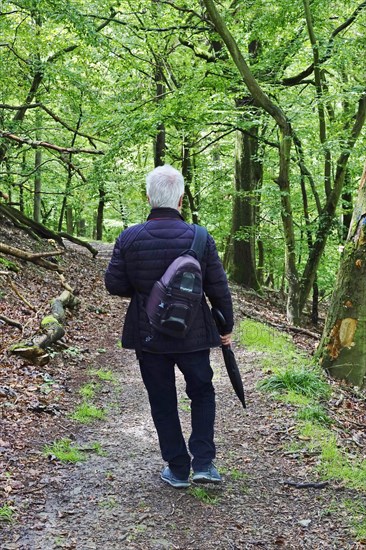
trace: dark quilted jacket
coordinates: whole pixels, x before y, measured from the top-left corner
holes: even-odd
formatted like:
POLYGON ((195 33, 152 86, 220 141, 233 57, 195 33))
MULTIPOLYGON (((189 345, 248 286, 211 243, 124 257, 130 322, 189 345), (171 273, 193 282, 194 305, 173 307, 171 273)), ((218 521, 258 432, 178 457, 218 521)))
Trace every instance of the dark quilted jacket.
MULTIPOLYGON (((135 349, 138 355, 141 350, 158 353, 175 353, 196 351, 220 345, 220 339, 204 296, 197 315, 189 332, 184 340, 170 337, 157 332, 150 325, 144 307, 144 303, 154 284, 163 274, 171 262, 183 252, 189 249, 193 241, 194 231, 193 227, 185 222, 177 210, 166 208, 159 208, 151 211, 146 223, 133 226, 122 232, 116 242, 111 260, 105 275, 106 288, 111 294, 131 298, 124 325, 122 337, 123 348, 135 349)), ((209 298, 211 305, 220 309, 227 320, 228 332, 232 331, 233 321, 232 303, 226 276, 217 252, 213 238, 209 235, 201 264, 203 277, 203 287, 205 295, 209 298)))

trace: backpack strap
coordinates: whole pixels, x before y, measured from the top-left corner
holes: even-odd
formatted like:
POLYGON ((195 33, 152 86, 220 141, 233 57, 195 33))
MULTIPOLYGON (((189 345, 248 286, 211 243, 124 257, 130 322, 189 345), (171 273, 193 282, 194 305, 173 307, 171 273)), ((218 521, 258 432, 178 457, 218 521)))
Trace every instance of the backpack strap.
POLYGON ((198 225, 194 224, 194 236, 193 241, 191 247, 188 252, 193 252, 195 255, 198 261, 201 261, 203 257, 206 246, 208 235, 206 228, 198 225))

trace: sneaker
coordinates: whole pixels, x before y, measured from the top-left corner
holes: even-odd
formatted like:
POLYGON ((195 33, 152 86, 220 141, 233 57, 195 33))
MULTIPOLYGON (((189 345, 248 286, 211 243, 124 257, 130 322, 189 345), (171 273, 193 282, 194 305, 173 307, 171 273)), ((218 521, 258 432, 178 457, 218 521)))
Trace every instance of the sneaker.
POLYGON ((190 484, 188 478, 183 480, 181 479, 176 478, 168 466, 161 472, 161 478, 162 480, 170 485, 175 488, 186 488, 190 486, 190 484))
POLYGON ((194 472, 193 477, 193 482, 200 483, 220 483, 222 480, 220 475, 213 463, 212 463, 207 467, 208 468, 201 471, 198 471, 194 472))

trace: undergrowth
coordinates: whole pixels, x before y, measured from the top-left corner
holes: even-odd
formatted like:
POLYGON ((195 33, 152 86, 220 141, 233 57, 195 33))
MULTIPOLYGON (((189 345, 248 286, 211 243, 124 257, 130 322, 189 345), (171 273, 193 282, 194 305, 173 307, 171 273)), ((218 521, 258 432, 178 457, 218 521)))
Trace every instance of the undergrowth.
POLYGON ((101 420, 105 419, 106 415, 104 410, 92 404, 87 401, 83 401, 81 404, 76 407, 75 411, 71 414, 71 418, 81 423, 88 423, 94 420, 101 420))
POLYGON ((97 442, 82 446, 74 445, 71 440, 67 438, 65 438, 55 441, 51 444, 44 447, 43 454, 53 459, 54 458, 62 462, 66 462, 75 463, 85 461, 87 457, 86 452, 94 452, 100 456, 106 456, 106 455, 102 448, 101 444, 97 442))
POLYGON ((46 445, 43 451, 45 455, 52 458, 54 457, 59 460, 63 462, 69 462, 73 463, 80 462, 86 459, 85 454, 83 454, 77 446, 73 445, 70 439, 65 438, 56 441, 50 445, 46 445))
POLYGON ((3 504, 5 505, 0 506, 0 522, 10 522, 13 520, 14 512, 14 508, 10 505, 7 503, 3 504))
MULTIPOLYGON (((272 328, 252 320, 243 320, 240 326, 239 334, 241 343, 248 349, 262 353, 260 360, 262 368, 266 376, 257 386, 260 390, 271 394, 273 398, 289 403, 296 408, 297 429, 293 432, 297 436, 288 447, 294 452, 309 453, 318 457, 316 471, 323 480, 336 480, 346 486, 360 492, 366 492, 366 460, 361 456, 351 455, 346 449, 342 449, 332 428, 332 420, 327 411, 326 405, 331 395, 331 389, 325 378, 323 371, 311 362, 309 358, 298 350, 289 337, 272 328)), ((364 539, 366 534, 365 505, 356 498, 353 502, 344 503, 349 512, 349 520, 358 539, 364 539)))

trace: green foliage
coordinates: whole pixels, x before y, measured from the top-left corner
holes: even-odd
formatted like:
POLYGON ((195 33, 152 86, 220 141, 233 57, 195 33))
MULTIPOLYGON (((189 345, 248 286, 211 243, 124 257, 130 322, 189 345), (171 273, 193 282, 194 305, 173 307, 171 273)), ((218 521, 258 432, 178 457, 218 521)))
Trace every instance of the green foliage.
POLYGON ((3 522, 10 522, 13 520, 14 514, 15 511, 13 506, 9 504, 5 503, 4 505, 0 506, 0 523, 3 522))
POLYGON ((64 350, 63 353, 67 356, 68 356, 75 358, 79 358, 81 355, 81 349, 75 346, 70 346, 64 350))
POLYGON ((69 462, 74 463, 83 461, 87 458, 85 453, 90 452, 94 452, 100 456, 106 456, 106 453, 104 452, 100 443, 96 442, 82 446, 74 445, 70 439, 64 438, 56 441, 50 445, 46 446, 43 450, 43 454, 56 458, 62 462, 69 462))
POLYGON ((0 267, 2 266, 8 270, 11 271, 15 272, 19 272, 19 267, 13 262, 2 257, 0 257, 0 267))
POLYGON ((55 457, 59 460, 63 462, 69 462, 73 463, 80 462, 85 460, 85 455, 81 452, 77 446, 73 445, 70 439, 65 438, 56 441, 52 444, 48 445, 44 448, 43 452, 46 456, 50 456, 55 457))
POLYGON ((210 493, 209 490, 202 487, 191 487, 188 489, 188 493, 195 498, 201 502, 205 504, 213 505, 217 504, 219 500, 218 496, 210 493))
POLYGON ((300 420, 309 421, 313 423, 317 423, 322 424, 327 426, 331 424, 331 420, 326 411, 321 405, 317 404, 312 404, 314 405, 309 405, 305 407, 300 408, 297 413, 297 418, 300 420))
POLYGON ((104 410, 84 400, 80 405, 76 407, 75 411, 69 416, 73 419, 81 423, 89 423, 95 420, 104 420, 106 415, 104 410))
POLYGON ((366 492, 366 460, 361 458, 356 458, 341 451, 337 446, 334 439, 330 436, 328 440, 323 443, 321 449, 321 461, 319 467, 319 471, 324 479, 336 479, 342 482, 348 487, 366 492))
POLYGON ((281 355, 292 355, 296 352, 296 348, 289 337, 275 329, 257 321, 249 319, 245 319, 240 322, 238 335, 241 343, 248 349, 263 352, 280 354, 281 355))
POLYGON ((299 370, 291 368, 285 370, 272 375, 258 383, 258 387, 265 391, 275 393, 281 393, 291 391, 313 399, 327 399, 330 394, 330 388, 328 384, 322 380, 320 371, 316 370, 307 370, 303 369, 299 370))
POLYGON ((353 500, 347 499, 343 502, 347 510, 348 510, 350 522, 351 524, 357 540, 364 541, 366 540, 366 504, 360 499, 355 499, 353 500))
POLYGON ((229 474, 232 480, 235 481, 244 480, 249 478, 248 474, 237 469, 234 468, 229 471, 229 474))
POLYGON ((262 352, 264 356, 261 360, 263 367, 270 370, 271 374, 257 384, 261 390, 272 393, 285 395, 285 399, 289 402, 300 405, 308 405, 313 400, 328 399, 330 394, 330 387, 325 381, 320 370, 309 363, 307 357, 300 353, 288 336, 281 333, 277 330, 256 321, 247 319, 240 322, 239 331, 240 342, 249 349, 262 352))
POLYGON ((99 369, 96 371, 92 371, 92 374, 98 377, 100 380, 105 381, 111 382, 115 384, 117 383, 117 379, 113 372, 111 370, 99 369))
POLYGON ((93 383, 87 383, 80 388, 79 392, 82 397, 86 400, 92 399, 95 395, 96 391, 99 387, 100 386, 93 383))
MULTIPOLYGON (((118 15, 108 3, 82 2, 23 2, 21 10, 16 2, 9 1, 1 18, 3 56, 0 68, 2 129, 9 133, 77 150, 103 150, 104 156, 77 151, 69 156, 42 147, 42 217, 47 226, 67 228, 63 209, 66 205, 71 231, 88 239, 95 238, 97 207, 104 206, 103 237, 111 243, 124 227, 143 221, 148 210, 144 195, 144 176, 153 166, 153 141, 159 125, 165 124, 167 145, 165 161, 182 168, 182 148, 189 151, 191 164, 187 182, 194 203, 191 209, 186 207, 188 221, 194 215, 209 228, 223 257, 229 241, 233 211, 236 127, 246 132, 258 128, 259 142, 258 154, 251 156, 252 168, 261 166, 263 175, 253 195, 259 206, 255 227, 247 231, 242 219, 237 236, 253 235, 262 242, 264 250, 264 274, 271 277, 275 287, 284 290, 285 241, 280 190, 277 181, 279 169, 277 128, 272 118, 246 100, 242 79, 224 46, 215 56, 212 32, 200 16, 201 8, 188 10, 184 3, 140 3, 136 12, 123 0, 118 5, 118 15), (157 101, 156 71, 160 65, 163 74, 160 83, 164 88, 157 101), (21 117, 15 108, 27 101, 32 105, 21 117)), ((351 2, 311 3, 311 9, 325 83, 321 91, 307 84, 315 79, 312 71, 299 86, 284 85, 284 79, 296 76, 313 63, 313 52, 304 20, 303 3, 279 1, 275 2, 253 2, 234 7, 225 1, 218 6, 263 91, 273 98, 290 121, 298 142, 291 152, 289 199, 293 218, 296 264, 301 274, 308 257, 308 241, 315 242, 317 230, 321 229, 316 193, 322 210, 327 196, 324 183, 325 149, 330 149, 331 187, 341 154, 353 148, 349 138, 359 100, 362 95, 364 9, 353 16, 354 6, 351 2), (324 141, 319 134, 319 108, 326 109, 324 141), (304 189, 307 195, 308 221, 304 216, 304 189), (335 32, 338 26, 346 22, 345 32, 335 32)), ((10 193, 13 203, 24 203, 25 214, 32 215, 35 148, 2 138, 0 143, 6 147, 6 166, 3 170, 2 190, 10 193)), ((328 296, 332 289, 339 258, 338 245, 342 239, 339 223, 333 223, 317 274, 321 296, 328 296)), ((354 193, 361 172, 360 159, 366 143, 362 134, 351 152, 345 184, 347 192, 354 193)), ((341 207, 334 217, 340 217, 341 207)))

